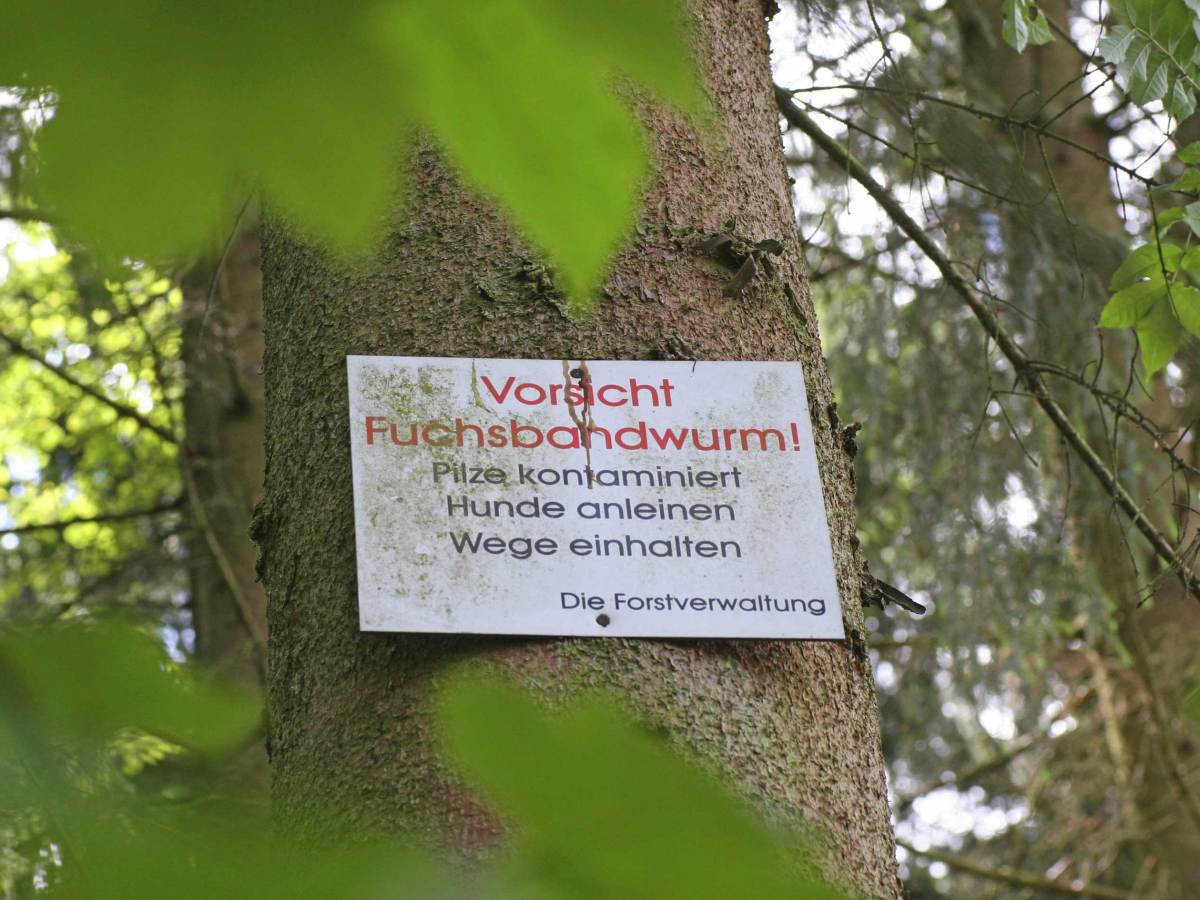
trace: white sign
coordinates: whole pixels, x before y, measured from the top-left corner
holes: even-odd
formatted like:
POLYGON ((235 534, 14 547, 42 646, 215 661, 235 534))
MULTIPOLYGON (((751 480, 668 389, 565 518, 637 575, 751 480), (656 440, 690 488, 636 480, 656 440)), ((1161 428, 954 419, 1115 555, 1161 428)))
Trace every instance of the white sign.
POLYGON ((793 362, 589 362, 584 366, 544 360, 350 357, 348 366, 360 621, 362 630, 547 635, 841 639, 843 628, 801 366, 793 362))

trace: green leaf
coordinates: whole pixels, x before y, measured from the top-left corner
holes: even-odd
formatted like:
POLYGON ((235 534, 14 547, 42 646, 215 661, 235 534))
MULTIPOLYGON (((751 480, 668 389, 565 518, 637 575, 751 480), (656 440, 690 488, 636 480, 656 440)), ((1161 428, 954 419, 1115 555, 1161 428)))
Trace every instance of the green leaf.
POLYGON ((287 4, 214 0, 203 9, 176 4, 119 4, 115 7, 77 1, 18 5, 7 18, 0 82, 52 88, 58 100, 53 117, 39 135, 35 189, 41 202, 74 233, 116 258, 171 259, 220 246, 248 191, 261 187, 273 207, 300 229, 345 254, 362 253, 379 238, 400 186, 398 175, 405 145, 417 134, 433 136, 468 183, 499 203, 559 271, 563 288, 580 306, 601 278, 606 264, 632 226, 649 161, 643 134, 619 81, 626 76, 655 96, 694 111, 702 108, 678 0, 495 0, 409 0, 405 3, 287 4))
POLYGON ((1004 18, 1002 30, 1002 36, 1006 43, 1015 48, 1021 54, 1027 46, 1029 35, 1028 25, 1024 12, 1023 0, 1004 0, 1002 7, 1004 18))
POLYGON ((456 874, 429 853, 382 842, 345 846, 328 834, 308 845, 279 841, 268 818, 247 814, 246 804, 218 797, 207 798, 200 811, 185 812, 176 804, 123 803, 111 797, 103 804, 77 798, 68 808, 71 819, 63 824, 68 852, 64 877, 48 891, 51 897, 72 900, 114 900, 168 896, 180 900, 244 897, 259 900, 343 900, 347 898, 392 898, 396 900, 448 900, 472 895, 456 874))
POLYGON ((1031 7, 1029 13, 1029 42, 1035 45, 1044 45, 1052 42, 1054 37, 1045 14, 1038 7, 1031 7))
POLYGON ((1116 292, 1138 281, 1148 278, 1152 280, 1165 281, 1164 268, 1169 273, 1175 269, 1182 255, 1182 249, 1177 245, 1166 242, 1146 244, 1135 248, 1116 271, 1110 280, 1109 289, 1116 292))
POLYGON ((1174 284, 1170 292, 1170 298, 1176 317, 1186 330, 1193 335, 1200 337, 1200 290, 1188 285, 1174 284))
POLYGON ((1170 183, 1156 186, 1152 189, 1153 193, 1158 194, 1172 192, 1195 192, 1200 191, 1200 169, 1194 168, 1187 168, 1180 178, 1170 183))
POLYGON ((63 740, 97 744, 126 728, 137 728, 200 752, 216 752, 243 741, 257 725, 260 707, 243 691, 181 671, 170 671, 161 645, 146 633, 129 626, 72 624, 23 630, 11 630, 0 635, 0 671, 5 682, 0 690, 0 718, 11 717, 13 731, 63 740))
POLYGON ((1158 300, 1166 296, 1166 284, 1160 280, 1159 281, 1137 282, 1115 293, 1110 299, 1102 311, 1099 323, 1101 327, 1117 329, 1132 327, 1147 314, 1158 300))
POLYGON ((1183 219, 1196 235, 1200 237, 1200 200, 1187 205, 1184 209, 1183 219))
POLYGON ((1171 207, 1158 214, 1155 225, 1157 232, 1165 232, 1172 225, 1182 220, 1184 216, 1184 211, 1182 207, 1171 207))
POLYGON ((1038 10, 1036 15, 1030 21, 1030 42, 1038 45, 1039 47, 1054 41, 1054 32, 1050 31, 1050 21, 1042 11, 1038 10))
POLYGON ((1200 246, 1194 246, 1189 248, 1179 261, 1178 268, 1182 269, 1191 273, 1200 273, 1200 246))
POLYGON ((664 66, 636 60, 625 44, 643 49, 650 42, 661 46, 655 57, 686 59, 672 17, 659 14, 648 34, 639 32, 648 18, 636 10, 662 8, 662 3, 604 8, 599 0, 581 4, 503 0, 482 4, 469 0, 400 5, 387 15, 384 37, 409 64, 411 98, 467 179, 500 200, 531 238, 557 262, 569 294, 579 301, 598 281, 619 240, 632 228, 638 200, 636 187, 646 172, 647 157, 642 136, 624 101, 613 92, 612 77, 626 70, 659 77, 659 88, 695 105, 681 78, 663 76, 664 66), (479 102, 480 80, 504 86, 479 102), (480 78, 464 77, 464 67, 478 69, 480 78))
POLYGON ((1170 361, 1183 338, 1184 331, 1173 310, 1170 302, 1163 298, 1151 308, 1150 312, 1139 320, 1136 326, 1137 335, 1141 352, 1141 360, 1147 376, 1152 376, 1170 361))
MULTIPOLYGON (((1183 714, 1190 720, 1193 726, 1200 725, 1200 684, 1192 686, 1185 696, 1182 705, 1183 714)), ((1200 3, 1200 0, 1194 1, 1200 3)))
MULTIPOLYGON (((1189 144, 1178 151, 1178 159, 1185 164, 1192 165, 1200 163, 1200 141, 1189 144)), ((1200 0, 1196 1, 1200 4, 1200 0)))
POLYGON ((1174 0, 1159 0, 1157 19, 1154 26, 1154 33, 1159 44, 1164 46, 1168 54, 1174 57, 1183 42, 1192 36, 1192 24, 1196 16, 1181 3, 1174 0))
POLYGON ((1149 41, 1146 41, 1132 58, 1129 65, 1126 75, 1127 79, 1132 80, 1136 79, 1141 80, 1146 78, 1148 65, 1152 47, 1149 41))
POLYGON ((1103 59, 1114 65, 1120 65, 1124 59, 1125 55, 1134 39, 1136 32, 1130 27, 1126 25, 1116 25, 1099 41, 1098 50, 1103 59))
POLYGON ((460 770, 519 826, 512 831, 515 855, 508 867, 497 874, 502 886, 480 892, 489 896, 725 898, 739 896, 829 898, 841 896, 830 887, 800 873, 803 858, 780 837, 763 827, 709 778, 673 755, 665 743, 627 725, 608 704, 593 699, 552 717, 524 697, 491 681, 460 680, 444 695, 441 718, 444 743, 460 770))
POLYGON ((1003 15, 1002 38, 1019 53, 1023 52, 1028 44, 1041 45, 1051 42, 1054 38, 1044 13, 1030 0, 1004 0, 1002 7, 1003 15))
POLYGON ((1145 105, 1161 98, 1167 93, 1169 66, 1167 62, 1163 61, 1157 65, 1152 75, 1144 80, 1132 78, 1129 86, 1131 98, 1140 105, 1145 105))
POLYGON ((1166 100, 1167 111, 1179 122, 1190 117, 1196 109, 1196 100, 1192 91, 1184 85, 1183 80, 1176 80, 1166 100))

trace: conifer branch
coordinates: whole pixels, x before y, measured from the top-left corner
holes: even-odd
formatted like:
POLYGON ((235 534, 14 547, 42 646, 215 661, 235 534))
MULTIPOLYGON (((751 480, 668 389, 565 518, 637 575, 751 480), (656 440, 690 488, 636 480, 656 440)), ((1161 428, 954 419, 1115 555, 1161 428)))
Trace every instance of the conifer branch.
POLYGON ((892 222, 916 244, 940 272, 946 284, 957 293, 1012 367, 1016 377, 1043 411, 1068 445, 1072 448, 1112 500, 1148 542, 1152 550, 1172 571, 1177 573, 1190 593, 1200 601, 1200 579, 1171 542, 1150 519, 1095 450, 1071 422, 1069 416, 1055 398, 1035 363, 1002 325, 988 302, 955 266, 947 254, 909 214, 890 192, 794 102, 789 91, 776 86, 775 91, 778 108, 788 123, 805 134, 878 202, 892 222))
POLYGON ((1149 188, 1162 187, 1164 183, 1150 176, 1140 173, 1137 168, 1120 162, 1107 155, 1072 138, 1052 130, 1045 124, 1007 114, 993 112, 970 103, 961 102, 921 91, 886 87, 877 85, 849 83, 837 85, 819 85, 791 90, 776 87, 777 98, 787 97, 790 102, 796 94, 835 90, 850 90, 904 97, 913 101, 932 103, 967 113, 1002 126, 1030 131, 1036 135, 1051 140, 1102 163, 1149 188))

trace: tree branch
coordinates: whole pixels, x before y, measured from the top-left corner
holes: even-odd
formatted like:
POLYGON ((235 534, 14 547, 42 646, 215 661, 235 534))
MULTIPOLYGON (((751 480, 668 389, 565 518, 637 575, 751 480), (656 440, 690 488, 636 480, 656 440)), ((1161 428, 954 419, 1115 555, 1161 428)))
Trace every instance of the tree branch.
POLYGON ((113 522, 160 514, 166 512, 177 510, 183 505, 183 500, 178 498, 151 507, 67 518, 54 521, 28 524, 6 528, 0 528, 0 535, 13 534, 17 535, 44 530, 52 530, 61 531, 68 527, 78 524, 113 522))
POLYGON ((898 838, 896 845, 914 854, 943 864, 949 867, 974 876, 1001 883, 1068 896, 1104 900, 1136 900, 1135 894, 1119 888, 1061 881, 1044 877, 1038 874, 1002 865, 993 868, 970 860, 960 855, 934 850, 919 850, 898 838))
POLYGON ((193 519, 224 581, 252 644, 255 668, 265 684, 267 673, 267 635, 259 623, 252 605, 242 589, 236 573, 209 519, 205 502, 198 489, 187 449, 180 453, 180 467, 193 519))
POLYGON ((920 91, 883 87, 875 85, 850 83, 841 85, 820 85, 792 90, 786 90, 776 87, 777 96, 784 95, 790 100, 794 94, 833 90, 851 90, 907 97, 913 100, 933 103, 952 108, 1001 125, 1028 130, 1061 144, 1101 162, 1150 188, 1163 186, 1157 179, 1139 173, 1136 168, 1123 164, 1104 154, 1073 139, 1049 129, 1047 125, 1009 115, 992 112, 971 104, 956 101, 920 91))
POLYGON ((1071 716, 1093 692, 1089 689, 1077 692, 1069 704, 1042 726, 1015 739, 1002 751, 953 775, 950 779, 939 779, 928 782, 912 793, 896 798, 894 812, 897 817, 902 816, 915 801, 940 788, 947 787, 958 789, 976 782, 984 777, 1002 769, 1015 759, 1039 744, 1043 740, 1049 738, 1053 726, 1071 716))
POLYGON ((937 268, 945 281, 962 299, 985 331, 1011 365, 1017 378, 1041 408, 1067 444, 1072 448, 1118 507, 1147 541, 1155 554, 1173 571, 1177 572, 1188 590, 1200 602, 1200 580, 1169 540, 1151 521, 1116 476, 1071 422, 1068 415, 1053 396, 1040 372, 1026 353, 1002 325, 986 300, 953 264, 948 256, 888 191, 872 177, 865 167, 819 127, 792 99, 789 91, 776 86, 775 90, 778 107, 789 124, 803 132, 853 178, 860 183, 884 210, 888 216, 924 253, 937 268))
POLYGON ((0 341, 7 345, 12 351, 40 365, 74 388, 113 410, 120 416, 131 420, 154 434, 167 443, 177 445, 179 440, 169 430, 154 423, 136 409, 109 397, 98 389, 80 381, 63 368, 52 364, 34 351, 26 347, 19 341, 4 333, 0 333, 0 341))

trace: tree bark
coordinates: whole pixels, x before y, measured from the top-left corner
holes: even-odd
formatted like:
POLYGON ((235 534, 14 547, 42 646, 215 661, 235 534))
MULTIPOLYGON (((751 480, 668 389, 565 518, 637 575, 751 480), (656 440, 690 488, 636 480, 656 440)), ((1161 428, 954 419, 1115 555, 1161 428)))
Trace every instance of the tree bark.
POLYGON ((218 262, 196 267, 184 277, 183 357, 185 368, 184 415, 186 426, 186 481, 192 481, 196 496, 189 498, 189 506, 202 505, 189 543, 197 655, 208 664, 248 681, 258 681, 253 632, 265 633, 266 599, 255 573, 255 548, 248 535, 253 509, 262 495, 264 418, 261 250, 258 225, 250 222, 241 224, 218 262), (213 557, 222 555, 233 577, 233 584, 213 557))
MULTIPOLYGON (((186 437, 180 463, 189 520, 188 563, 197 658, 213 669, 256 690, 264 689, 266 616, 266 595, 256 576, 256 550, 248 534, 253 511, 263 487, 265 410, 262 371, 263 337, 260 237, 254 214, 237 229, 219 260, 196 266, 182 278, 184 301, 182 330, 185 379, 183 402, 186 437)), ((230 784, 267 785, 267 763, 261 742, 256 742, 240 754, 231 773, 230 784)))
POLYGON ((369 268, 348 270, 271 224, 264 245, 267 352, 267 485, 255 528, 269 597, 271 758, 277 815, 304 832, 333 824, 345 834, 398 830, 469 853, 492 843, 499 833, 495 819, 468 796, 439 763, 426 708, 431 686, 447 665, 467 659, 486 660, 553 705, 584 689, 605 688, 633 715, 661 730, 679 750, 713 770, 771 817, 787 823, 806 822, 826 831, 829 869, 871 898, 899 896, 874 692, 863 632, 861 565, 855 537, 854 488, 803 272, 771 83, 766 30, 760 0, 695 0, 691 6, 694 43, 715 116, 710 134, 672 112, 648 105, 643 110, 656 162, 635 238, 620 256, 592 317, 571 322, 547 272, 494 208, 476 197, 426 148, 413 153, 409 195, 377 260, 369 268), (347 354, 613 359, 672 358, 798 360, 803 362, 848 637, 845 642, 525 639, 359 633, 357 624, 345 358, 347 354), (775 275, 762 274, 740 298, 728 300, 720 292, 732 273, 697 250, 698 243, 736 216, 739 235, 782 240, 786 248, 775 275))

